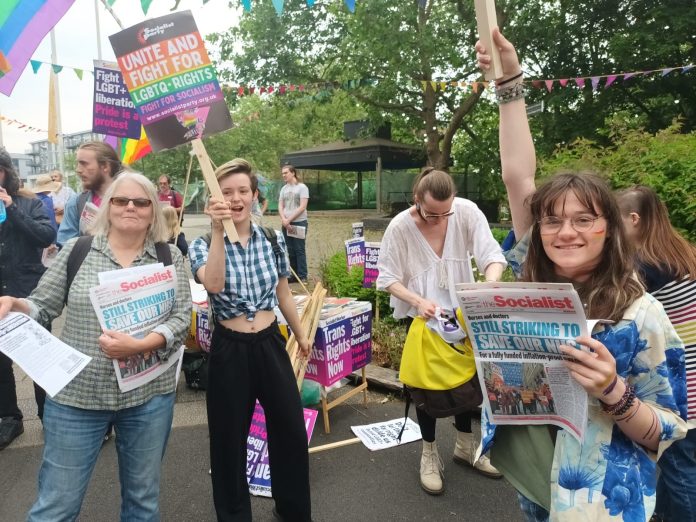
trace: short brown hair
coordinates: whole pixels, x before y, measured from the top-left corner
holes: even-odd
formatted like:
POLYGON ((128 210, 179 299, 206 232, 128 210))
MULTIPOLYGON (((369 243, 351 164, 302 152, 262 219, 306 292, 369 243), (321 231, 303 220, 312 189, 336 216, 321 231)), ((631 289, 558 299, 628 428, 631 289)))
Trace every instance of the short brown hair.
POLYGON ((431 197, 438 201, 445 201, 456 194, 456 187, 452 178, 448 173, 438 170, 433 167, 425 167, 415 179, 413 185, 413 194, 414 200, 422 201, 426 193, 430 193, 431 197))
POLYGON ((246 160, 242 158, 235 158, 219 166, 215 171, 215 175, 218 182, 234 174, 246 174, 250 180, 252 192, 256 192, 258 188, 258 178, 253 172, 251 164, 246 160))

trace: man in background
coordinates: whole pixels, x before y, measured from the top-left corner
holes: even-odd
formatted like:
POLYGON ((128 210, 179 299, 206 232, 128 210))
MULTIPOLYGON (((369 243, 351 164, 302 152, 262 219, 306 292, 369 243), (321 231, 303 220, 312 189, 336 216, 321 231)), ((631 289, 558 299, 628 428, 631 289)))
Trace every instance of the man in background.
POLYGON ((183 196, 171 187, 171 178, 166 175, 160 175, 158 182, 159 189, 158 192, 158 198, 161 203, 167 205, 174 207, 177 210, 177 214, 181 215, 183 204, 183 196))
POLYGON ((76 195, 75 191, 71 189, 68 185, 63 183, 63 174, 58 170, 53 170, 50 174, 51 180, 56 183, 60 183, 61 185, 59 190, 50 194, 51 200, 52 198, 56 222, 60 225, 63 218, 65 206, 70 198, 76 195))
POLYGON ((77 196, 72 196, 65 206, 63 218, 58 233, 57 244, 62 245, 68 240, 86 233, 94 219, 97 210, 102 202, 102 198, 112 181, 123 168, 115 150, 109 145, 103 142, 84 142, 78 149, 76 155, 77 166, 76 171, 82 182, 83 192, 77 196))

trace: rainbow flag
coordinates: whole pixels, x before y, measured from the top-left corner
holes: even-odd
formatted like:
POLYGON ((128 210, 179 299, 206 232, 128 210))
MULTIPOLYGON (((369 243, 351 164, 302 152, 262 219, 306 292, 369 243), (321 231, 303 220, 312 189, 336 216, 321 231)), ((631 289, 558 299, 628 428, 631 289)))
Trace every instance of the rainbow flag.
POLYGON ((141 125, 141 136, 139 140, 133 139, 120 139, 120 158, 122 163, 129 165, 137 160, 142 158, 151 152, 152 150, 150 143, 146 135, 143 127, 141 125))
POLYGON ((46 35, 66 13, 75 0, 0 0, 0 51, 8 65, 9 69, 0 78, 0 93, 9 96, 18 80, 36 49, 46 35))

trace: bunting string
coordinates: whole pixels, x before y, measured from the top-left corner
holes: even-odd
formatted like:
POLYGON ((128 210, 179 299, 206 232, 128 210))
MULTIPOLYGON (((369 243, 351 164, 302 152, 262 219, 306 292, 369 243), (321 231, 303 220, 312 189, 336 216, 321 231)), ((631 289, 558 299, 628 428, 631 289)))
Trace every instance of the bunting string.
POLYGON ((17 128, 26 132, 30 132, 47 133, 47 130, 31 126, 15 119, 10 118, 0 115, 0 120, 5 122, 8 125, 16 125, 17 128))

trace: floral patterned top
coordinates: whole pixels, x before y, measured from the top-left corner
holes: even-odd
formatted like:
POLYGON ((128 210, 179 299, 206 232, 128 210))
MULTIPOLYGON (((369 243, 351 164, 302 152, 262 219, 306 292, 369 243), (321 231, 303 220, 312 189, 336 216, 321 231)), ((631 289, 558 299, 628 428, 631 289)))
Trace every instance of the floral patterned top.
MULTIPOLYGON (((550 520, 577 521, 622 520, 627 522, 648 521, 655 507, 656 459, 673 442, 686 436, 686 400, 684 347, 659 302, 646 293, 627 309, 622 320, 611 326, 598 326, 591 336, 603 343, 615 357, 618 374, 635 387, 637 398, 654 408, 661 425, 661 439, 657 454, 635 443, 623 434, 611 417, 603 414, 598 399, 588 398, 588 422, 583 442, 579 443, 569 434, 560 429, 557 435, 550 479, 551 494, 550 520)), ((527 252, 529 233, 507 254, 508 262, 518 274, 527 252)), ((482 421, 484 451, 488 450, 494 441, 495 429, 484 414, 482 421)))

